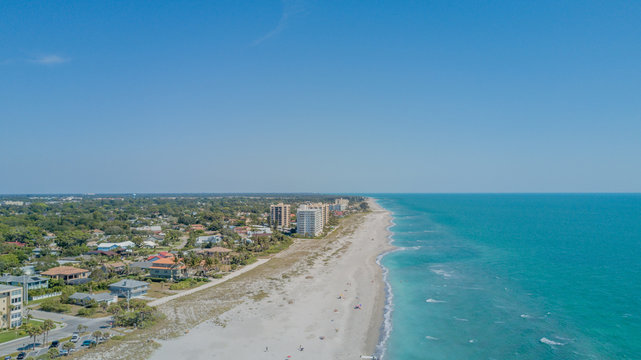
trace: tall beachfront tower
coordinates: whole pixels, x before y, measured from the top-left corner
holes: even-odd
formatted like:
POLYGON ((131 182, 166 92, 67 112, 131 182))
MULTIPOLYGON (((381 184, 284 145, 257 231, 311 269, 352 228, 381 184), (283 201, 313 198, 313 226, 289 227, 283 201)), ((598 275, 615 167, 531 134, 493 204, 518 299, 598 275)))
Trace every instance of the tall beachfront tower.
POLYGON ((311 209, 318 209, 321 211, 321 215, 322 219, 321 220, 323 225, 327 224, 329 220, 330 212, 329 204, 321 203, 312 203, 307 205, 306 204, 306 208, 311 209))
POLYGON ((273 227, 284 229, 288 229, 290 226, 290 205, 281 203, 270 206, 270 222, 273 227))
POLYGON ((335 199, 335 200, 334 204, 330 205, 330 210, 337 211, 343 211, 347 210, 349 202, 349 200, 348 199, 338 198, 340 199, 335 199))
POLYGON ((307 206, 301 206, 297 212, 297 233, 305 235, 317 236, 321 234, 323 230, 323 222, 322 213, 321 209, 317 208, 310 208, 307 206))

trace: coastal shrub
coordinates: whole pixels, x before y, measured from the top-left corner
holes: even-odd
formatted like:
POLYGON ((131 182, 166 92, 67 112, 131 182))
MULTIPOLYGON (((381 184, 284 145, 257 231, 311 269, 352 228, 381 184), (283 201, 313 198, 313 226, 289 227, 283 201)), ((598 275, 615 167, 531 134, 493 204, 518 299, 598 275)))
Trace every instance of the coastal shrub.
POLYGON ((129 303, 129 308, 126 301, 115 303, 110 305, 108 311, 113 314, 114 322, 114 326, 130 327, 145 328, 151 325, 161 317, 161 316, 155 308, 147 306, 146 302, 138 299, 132 299, 129 303))
POLYGON ((169 289, 172 290, 184 290, 193 288, 202 285, 208 281, 207 279, 199 278, 188 278, 190 279, 185 279, 171 285, 170 285, 169 289))
POLYGON ((88 317, 93 315, 95 314, 97 309, 94 307, 89 307, 85 308, 82 308, 79 310, 77 315, 80 316, 88 317))
POLYGON ((40 305, 40 310, 50 312, 64 313, 70 311, 70 306, 66 304, 62 304, 59 299, 45 299, 40 305))

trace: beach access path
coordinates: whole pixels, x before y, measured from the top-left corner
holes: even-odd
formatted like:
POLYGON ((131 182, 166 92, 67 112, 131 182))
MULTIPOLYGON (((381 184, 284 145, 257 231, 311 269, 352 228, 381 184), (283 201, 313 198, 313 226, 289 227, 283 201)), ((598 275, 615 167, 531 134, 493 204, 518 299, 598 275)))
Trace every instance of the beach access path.
POLYGON ((150 306, 158 306, 181 297, 195 293, 217 285, 234 278, 263 264, 270 260, 268 257, 264 259, 259 259, 255 262, 251 264, 245 266, 240 269, 225 275, 224 277, 219 279, 211 278, 209 282, 198 287, 192 289, 186 290, 174 295, 168 296, 151 301, 147 304, 150 306))
POLYGON ((357 359, 362 355, 372 355, 379 339, 385 301, 385 294, 381 268, 376 262, 377 256, 393 248, 389 243, 387 227, 391 224, 391 215, 370 199, 371 212, 353 214, 343 219, 335 231, 321 239, 296 239, 289 248, 271 256, 269 261, 258 263, 209 286, 160 303, 155 307, 165 316, 150 327, 132 332, 120 341, 110 341, 91 351, 82 353, 82 360, 114 359, 140 360, 150 358, 156 360, 185 358, 192 359, 357 359))
POLYGON ((279 256, 298 256, 297 252, 306 247, 321 244, 318 252, 310 252, 302 261, 277 277, 272 274, 256 279, 248 289, 254 296, 216 318, 202 323, 180 337, 160 342, 162 346, 151 355, 153 360, 167 360, 181 357, 193 359, 358 359, 362 355, 372 355, 380 335, 385 297, 381 270, 376 261, 378 255, 390 249, 387 229, 391 219, 388 213, 372 202, 373 211, 362 216, 359 221, 341 233, 335 240, 324 243, 322 239, 297 239, 297 244, 279 256))

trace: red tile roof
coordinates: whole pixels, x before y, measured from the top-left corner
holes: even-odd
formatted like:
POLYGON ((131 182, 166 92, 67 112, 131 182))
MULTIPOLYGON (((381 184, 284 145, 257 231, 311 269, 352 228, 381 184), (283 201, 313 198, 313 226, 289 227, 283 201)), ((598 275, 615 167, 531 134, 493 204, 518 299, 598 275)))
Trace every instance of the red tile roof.
POLYGON ((12 241, 10 242, 6 242, 6 244, 14 245, 19 247, 23 247, 27 244, 20 242, 16 241, 12 241))
POLYGON ((51 276, 64 275, 69 275, 80 274, 84 273, 89 272, 89 270, 67 266, 58 266, 60 267, 55 267, 41 273, 43 275, 51 276))

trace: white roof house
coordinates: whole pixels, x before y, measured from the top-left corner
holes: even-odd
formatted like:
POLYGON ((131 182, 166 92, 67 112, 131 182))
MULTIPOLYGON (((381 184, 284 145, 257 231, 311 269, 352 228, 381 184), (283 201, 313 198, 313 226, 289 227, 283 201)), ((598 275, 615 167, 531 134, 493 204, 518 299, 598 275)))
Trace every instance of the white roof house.
POLYGON ((154 225, 150 226, 143 226, 135 228, 135 230, 140 231, 155 231, 153 232, 159 231, 157 232, 161 231, 161 226, 159 225, 154 225))
POLYGON ((113 250, 117 248, 121 248, 126 249, 131 248, 136 246, 134 242, 130 241, 123 241, 125 242, 113 243, 107 242, 98 244, 98 250, 109 251, 109 250, 113 250))
POLYGON ((206 236, 200 236, 196 239, 196 243, 197 245, 201 245, 205 243, 217 243, 221 241, 222 240, 221 236, 217 235, 210 235, 206 236))
POLYGON ((150 240, 146 240, 141 244, 145 247, 150 248, 155 248, 158 244, 155 242, 150 240))

